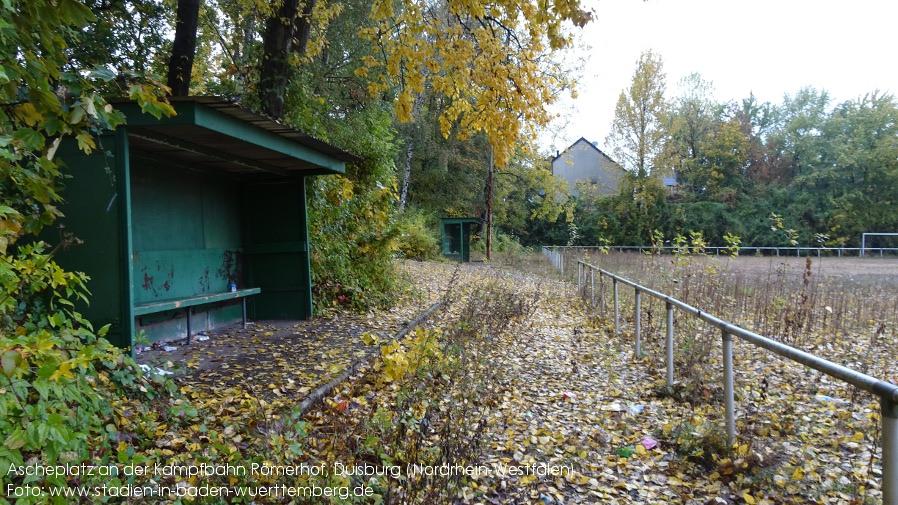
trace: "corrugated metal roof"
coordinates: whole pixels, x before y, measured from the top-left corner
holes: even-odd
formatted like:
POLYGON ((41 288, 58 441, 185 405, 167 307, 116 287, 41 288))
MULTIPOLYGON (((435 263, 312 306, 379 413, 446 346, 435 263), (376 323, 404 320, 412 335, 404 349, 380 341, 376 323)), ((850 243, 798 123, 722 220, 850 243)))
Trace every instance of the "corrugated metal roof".
POLYGON ((218 111, 298 143, 329 155, 346 162, 359 162, 363 158, 348 152, 281 122, 255 112, 236 103, 219 97, 171 97, 169 101, 192 101, 203 104, 218 111))
MULTIPOLYGON (((311 156, 303 157, 287 154, 297 149, 284 148, 279 150, 265 145, 267 141, 255 142, 233 136, 218 130, 176 118, 163 118, 157 122, 151 118, 129 115, 127 130, 132 154, 151 161, 182 166, 186 168, 226 173, 234 177, 258 179, 288 178, 343 172, 343 163, 360 162, 362 158, 278 121, 252 111, 233 102, 217 97, 169 97, 171 104, 177 111, 180 104, 196 104, 235 119, 248 126, 249 130, 264 131, 325 156, 325 158, 311 156)), ((119 104, 134 103, 120 100, 119 104)), ((263 133, 259 138, 265 140, 263 133)))

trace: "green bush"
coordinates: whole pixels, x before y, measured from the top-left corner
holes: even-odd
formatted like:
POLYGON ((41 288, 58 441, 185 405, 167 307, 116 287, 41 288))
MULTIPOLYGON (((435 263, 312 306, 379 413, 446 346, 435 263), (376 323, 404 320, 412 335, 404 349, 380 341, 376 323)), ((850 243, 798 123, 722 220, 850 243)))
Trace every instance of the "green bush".
POLYGON ((349 308, 359 311, 388 304, 396 290, 392 261, 397 231, 392 221, 391 205, 394 198, 391 190, 383 188, 364 189, 346 176, 317 177, 309 189, 309 231, 311 242, 311 269, 316 313, 325 313, 329 310, 349 308))
MULTIPOLYGON (((160 385, 145 377, 130 357, 104 339, 106 327, 96 330, 73 309, 72 299, 86 299, 85 275, 63 271, 51 258, 42 242, 20 247, 0 264, 0 380, 0 465, 3 470, 4 482, 16 487, 27 486, 44 490, 48 487, 70 485, 65 476, 49 475, 44 476, 26 475, 23 466, 79 465, 96 466, 114 464, 130 456, 119 454, 117 446, 121 434, 115 421, 120 418, 122 398, 130 398, 141 409, 143 400, 153 400, 160 385)), ((87 475, 79 477, 82 486, 108 484, 109 476, 87 475)), ((18 497, 15 503, 45 503, 49 497, 35 492, 35 496, 18 497)))
POLYGON ((397 248, 400 256, 407 259, 426 260, 435 258, 439 250, 439 242, 430 219, 424 212, 408 210, 398 216, 397 221, 397 226, 399 233, 397 248))
MULTIPOLYGON (((508 255, 520 255, 527 254, 528 250, 526 247, 522 246, 517 237, 503 232, 494 228, 491 246, 491 252, 508 255)), ((471 249, 476 252, 485 253, 486 245, 486 241, 485 234, 477 237, 472 237, 472 244, 471 249)))

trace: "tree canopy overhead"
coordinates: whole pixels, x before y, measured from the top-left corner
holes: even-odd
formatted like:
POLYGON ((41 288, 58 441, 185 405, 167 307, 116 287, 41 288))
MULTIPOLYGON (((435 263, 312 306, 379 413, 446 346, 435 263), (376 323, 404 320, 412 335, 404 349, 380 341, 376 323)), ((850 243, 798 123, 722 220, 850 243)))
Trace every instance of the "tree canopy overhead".
POLYGON ((495 151, 496 164, 501 166, 507 163, 518 141, 532 135, 551 119, 546 109, 562 91, 574 89, 564 72, 552 59, 552 52, 570 45, 569 26, 584 27, 592 18, 592 14, 581 6, 579 0, 560 0, 552 2, 516 1, 453 0, 434 2, 419 0, 404 0, 399 8, 389 0, 376 0, 371 7, 370 16, 375 25, 361 29, 360 34, 382 47, 382 58, 372 54, 364 59, 365 66, 358 69, 357 74, 366 76, 376 69, 384 69, 369 85, 371 94, 378 94, 398 84, 396 111, 399 121, 412 121, 414 97, 429 86, 443 101, 440 122, 442 134, 448 137, 455 127, 460 138, 464 139, 477 132, 484 132, 495 151))

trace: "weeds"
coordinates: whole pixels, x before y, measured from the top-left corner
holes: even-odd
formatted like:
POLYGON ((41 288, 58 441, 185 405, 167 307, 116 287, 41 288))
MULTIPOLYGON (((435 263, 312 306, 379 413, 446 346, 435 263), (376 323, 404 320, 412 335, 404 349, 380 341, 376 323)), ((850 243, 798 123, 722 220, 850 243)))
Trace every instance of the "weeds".
MULTIPOLYGON (((874 478, 879 426, 875 398, 806 368, 780 363, 771 365, 765 351, 737 344, 736 361, 737 446, 728 447, 722 430, 720 332, 699 320, 679 313, 675 317, 675 378, 674 386, 664 384, 651 390, 654 398, 686 405, 694 415, 673 416, 656 435, 688 465, 696 465, 706 474, 751 493, 776 488, 791 493, 809 492, 806 497, 851 497, 853 504, 870 501, 869 484, 874 478), (805 454, 835 453, 828 461, 841 460, 843 466, 853 464, 858 468, 837 478, 819 478, 826 468, 808 460, 805 454), (805 487, 795 484, 816 479, 823 484, 805 487)), ((593 255, 587 261, 733 323, 871 375, 893 380, 894 366, 888 362, 895 340, 897 298, 894 294, 894 277, 840 271, 840 260, 731 258, 723 260, 703 254, 701 236, 673 237, 674 256, 625 254, 593 255)), ((639 360, 651 377, 664 374, 665 302, 642 296, 642 341, 648 357, 639 360)), ((621 315, 632 314, 633 296, 621 296, 621 315)), ((727 239, 738 246, 738 237, 727 239)))
POLYGON ((333 434, 311 433, 310 442, 321 455, 333 454, 341 464, 352 466, 368 464, 373 468, 396 469, 362 479, 353 476, 348 485, 369 485, 385 504, 406 503, 446 503, 470 484, 470 476, 462 472, 451 472, 452 468, 469 468, 477 462, 482 450, 487 415, 497 400, 495 385, 505 380, 505 371, 494 366, 490 359, 493 349, 508 332, 520 329, 536 306, 538 289, 521 293, 507 277, 498 271, 474 284, 461 284, 457 270, 445 293, 446 304, 439 321, 426 328, 420 328, 403 340, 382 345, 380 357, 365 382, 341 393, 339 401, 333 401, 322 426, 334 426, 333 434), (378 396, 373 391, 392 391, 388 401, 364 405, 378 396), (345 419, 350 410, 359 420, 345 419))

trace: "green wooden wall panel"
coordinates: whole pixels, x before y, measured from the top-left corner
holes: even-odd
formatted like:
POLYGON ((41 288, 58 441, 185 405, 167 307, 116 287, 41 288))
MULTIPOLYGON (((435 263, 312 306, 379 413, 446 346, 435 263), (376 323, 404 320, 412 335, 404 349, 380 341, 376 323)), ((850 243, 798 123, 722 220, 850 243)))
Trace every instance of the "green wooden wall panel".
POLYGON ((208 249, 239 247, 242 243, 241 232, 241 210, 239 188, 231 179, 207 179, 202 181, 204 247, 208 249))
POLYGON ((133 245, 135 251, 190 249, 202 249, 204 245, 203 200, 203 180, 196 174, 179 169, 156 166, 137 160, 132 160, 131 175, 133 245))
POLYGON ((187 172, 182 169, 161 166, 142 160, 132 163, 132 217, 134 241, 133 261, 134 283, 133 290, 135 304, 226 291, 229 282, 235 282, 242 287, 246 284, 242 274, 241 219, 239 189, 236 181, 201 172, 187 172))
POLYGON ((196 250, 183 250, 135 252, 132 257, 135 279, 134 300, 136 304, 182 298, 227 291, 229 282, 235 282, 243 287, 241 262, 243 254, 239 249, 198 249, 196 250))
POLYGON ((262 294, 254 298, 255 317, 261 319, 306 319, 312 317, 311 284, 310 278, 304 181, 275 184, 258 184, 245 187, 243 191, 244 229, 248 281, 251 285, 262 289, 262 294))
MULTIPOLYGON (((134 304, 176 299, 226 291, 230 282, 245 286, 240 189, 237 181, 205 172, 186 170, 182 167, 168 167, 153 161, 133 158, 131 186, 132 202, 133 251, 131 257, 134 280, 132 290, 134 304)), ((183 309, 140 318, 138 329, 145 331, 150 341, 186 335, 186 324, 183 309)), ((194 330, 198 331, 241 319, 239 303, 223 307, 217 306, 197 308, 194 330)))
POLYGON ((66 166, 66 172, 73 177, 66 180, 62 195, 65 201, 59 208, 65 214, 54 226, 44 231, 41 238, 54 246, 59 243, 62 231, 73 234, 84 243, 58 251, 55 260, 67 270, 84 272, 91 277, 88 285, 93 303, 89 305, 78 303, 76 308, 91 321, 96 328, 106 324, 112 324, 108 337, 110 341, 122 346, 130 345, 130 324, 122 315, 131 309, 122 306, 128 299, 125 288, 128 276, 123 250, 127 229, 123 216, 123 208, 127 203, 127 195, 122 191, 121 178, 115 169, 127 161, 118 155, 120 145, 113 134, 102 138, 104 147, 113 154, 109 158, 98 152, 88 156, 80 152, 74 142, 63 142, 56 154, 66 166))

